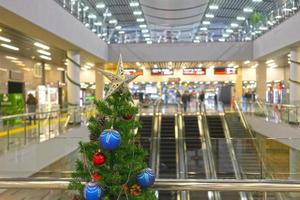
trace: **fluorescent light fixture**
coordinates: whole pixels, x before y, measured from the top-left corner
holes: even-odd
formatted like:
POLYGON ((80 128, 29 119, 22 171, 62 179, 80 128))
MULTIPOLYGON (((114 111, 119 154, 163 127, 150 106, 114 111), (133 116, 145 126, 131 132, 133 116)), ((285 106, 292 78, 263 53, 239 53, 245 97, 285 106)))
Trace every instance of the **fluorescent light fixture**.
POLYGON ((231 29, 226 29, 226 31, 225 29, 226 33, 231 33, 235 32, 231 29))
POLYGON ((45 66, 45 70, 49 71, 50 69, 51 71, 51 67, 49 66, 45 66))
POLYGON ((281 19, 282 17, 282 16, 278 14, 278 15, 274 17, 277 19, 281 19))
POLYGON ((210 18, 214 18, 214 14, 207 13, 205 16, 205 17, 210 18))
POLYGON ((103 13, 103 16, 106 17, 111 17, 112 15, 112 13, 108 12, 103 13))
POLYGON ((103 37, 107 36, 107 34, 105 31, 103 34, 102 32, 102 36, 105 36, 103 37))
POLYGON ((239 21, 243 21, 247 19, 243 16, 237 16, 237 18, 235 18, 239 21))
POLYGON ((262 2, 264 0, 251 0, 254 2, 262 2))
POLYGON ((2 29, 0 27, 0 32, 2 32, 2 29))
POLYGON ((199 40, 200 38, 200 36, 195 36, 195 39, 199 40))
POLYGON ((138 66, 141 66, 141 63, 140 62, 136 62, 137 67, 138 66))
POLYGON ((268 20, 267 23, 268 25, 273 26, 274 24, 272 21, 268 20))
POLYGON ((275 63, 268 66, 271 68, 277 68, 279 66, 275 63))
POLYGON ((45 50, 49 50, 50 48, 50 47, 40 43, 39 42, 35 42, 34 45, 45 50))
POLYGON ((31 69, 29 68, 21 68, 25 71, 31 71, 31 69))
POLYGON ((45 60, 50 60, 48 61, 52 60, 52 58, 44 55, 40 55, 39 57, 45 60))
POLYGON ((283 11, 286 12, 291 12, 293 10, 290 8, 283 8, 283 11))
POLYGON ((231 27, 235 28, 239 27, 239 24, 235 23, 231 23, 231 27))
POLYGON ((200 30, 203 31, 207 31, 209 29, 206 27, 201 27, 200 30))
POLYGON ((98 21, 99 22, 94 22, 94 25, 97 26, 102 26, 102 22, 98 21))
POLYGON ((83 9, 83 11, 85 11, 89 10, 89 7, 87 6, 86 5, 83 9))
POLYGON ((102 9, 106 7, 104 3, 100 3, 96 5, 96 8, 102 9))
POLYGON ((17 60, 19 59, 11 56, 5 56, 6 59, 13 60, 17 60))
POLYGON ((248 64, 252 61, 249 60, 247 60, 243 62, 245 63, 243 64, 248 64))
POLYGON ((38 53, 43 54, 47 56, 51 56, 51 53, 41 49, 37 50, 38 53))
POLYGON ((132 13, 136 16, 138 16, 142 15, 142 11, 135 11, 132 13))
POLYGON ((200 43, 200 40, 198 39, 193 40, 194 43, 200 43))
POLYGON ((15 51, 19 51, 19 48, 8 44, 1 44, 1 46, 15 51))
POLYGON ((147 25, 145 24, 140 24, 139 27, 142 28, 147 28, 147 25))
POLYGON ((209 9, 214 10, 220 9, 219 8, 219 6, 217 5, 211 5, 210 4, 209 9))
POLYGON ((227 33, 223 33, 222 36, 225 38, 231 36, 227 33))
POLYGON ((95 64, 88 62, 87 61, 86 65, 92 67, 96 66, 95 65, 95 64))
POLYGON ((276 62, 272 59, 271 59, 267 61, 266 60, 266 64, 270 64, 276 62))
POLYGON ((121 34, 125 34, 125 31, 120 31, 117 33, 121 34))
POLYGON ((58 67, 57 70, 60 71, 65 71, 65 69, 60 67, 58 67))
POLYGON ((86 24, 85 22, 85 26, 88 27, 91 25, 87 22, 86 24))
POLYGON ((145 42, 148 44, 152 44, 154 42, 150 41, 145 42))
POLYGON ((5 37, 1 36, 0 35, 0 40, 5 42, 10 43, 11 41, 11 40, 5 37))
POLYGON ((150 41, 152 39, 148 38, 145 38, 146 41, 150 41))
POLYGON ((245 41, 251 41, 251 37, 247 36, 245 37, 245 41))
POLYGON ((253 9, 251 8, 244 8, 243 11, 247 13, 252 13, 253 11, 253 9))
POLYGON ((218 40, 221 42, 225 42, 225 38, 219 38, 218 40))
POLYGON ((143 33, 148 33, 150 31, 148 29, 144 29, 140 31, 143 33))
POLYGON ((115 29, 117 30, 121 30, 122 28, 122 26, 116 26, 115 29))
POLYGON ((17 60, 11 60, 11 62, 18 64, 22 64, 24 62, 17 60))
POLYGON ((119 22, 115 19, 111 19, 110 21, 109 19, 109 24, 117 24, 119 22))
POLYGON ((264 31, 269 29, 267 28, 269 27, 264 26, 260 26, 259 29, 260 30, 264 31))
POLYGON ((143 37, 150 37, 150 34, 143 34, 143 37))
POLYGON ((210 25, 211 24, 210 21, 203 21, 202 24, 205 25, 210 25))
POLYGON ((138 7, 139 6, 139 2, 130 2, 130 7, 138 7))
POLYGON ((90 19, 96 19, 97 17, 97 16, 93 14, 89 14, 88 17, 90 19))
POLYGON ((144 22, 146 20, 143 18, 137 18, 136 21, 139 22, 144 22))

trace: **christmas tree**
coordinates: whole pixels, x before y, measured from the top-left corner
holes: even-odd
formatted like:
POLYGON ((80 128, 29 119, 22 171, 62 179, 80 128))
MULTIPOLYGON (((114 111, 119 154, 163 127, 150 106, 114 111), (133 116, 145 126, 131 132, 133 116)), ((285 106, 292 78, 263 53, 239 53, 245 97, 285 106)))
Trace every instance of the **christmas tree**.
POLYGON ((141 127, 140 123, 135 120, 135 116, 138 112, 138 108, 133 103, 131 95, 128 89, 127 84, 137 76, 124 76, 122 62, 121 58, 118 65, 118 71, 117 75, 100 70, 111 82, 109 90, 104 100, 100 100, 95 102, 97 112, 96 116, 90 118, 88 125, 90 133, 90 142, 80 142, 79 147, 80 147, 81 159, 76 160, 76 169, 72 176, 72 180, 69 186, 70 190, 76 190, 80 194, 78 198, 89 200, 103 199, 106 200, 134 200, 156 200, 154 192, 149 188, 154 182, 155 178, 151 169, 147 168, 147 163, 146 158, 148 153, 143 149, 138 140, 139 136, 135 132, 136 129, 141 127))

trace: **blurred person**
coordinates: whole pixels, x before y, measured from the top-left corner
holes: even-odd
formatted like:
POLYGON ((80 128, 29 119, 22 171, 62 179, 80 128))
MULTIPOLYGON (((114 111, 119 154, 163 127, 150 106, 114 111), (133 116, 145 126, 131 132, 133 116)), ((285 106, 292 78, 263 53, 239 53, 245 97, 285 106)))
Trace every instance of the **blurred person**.
POLYGON ((189 95, 188 91, 185 91, 181 98, 182 102, 183 102, 184 112, 188 111, 187 110, 188 102, 190 98, 189 95))
POLYGON ((181 98, 181 95, 178 89, 176 92, 176 101, 179 102, 180 102, 181 98))
POLYGON ((205 99, 205 94, 203 90, 199 96, 199 101, 201 105, 203 103, 205 99))
MULTIPOLYGON (((37 106, 38 102, 36 98, 30 93, 30 95, 29 93, 26 101, 27 107, 27 112, 30 113, 36 113, 37 106)), ((29 117, 30 125, 32 122, 32 117, 35 125, 36 123, 36 116, 35 114, 30 116, 29 117)))

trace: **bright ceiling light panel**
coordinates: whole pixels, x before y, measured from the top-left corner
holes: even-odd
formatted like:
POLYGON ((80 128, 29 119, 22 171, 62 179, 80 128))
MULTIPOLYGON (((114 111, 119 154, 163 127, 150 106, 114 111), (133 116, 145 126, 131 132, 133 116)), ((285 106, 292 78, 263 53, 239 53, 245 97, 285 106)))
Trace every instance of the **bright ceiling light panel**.
POLYGON ((19 51, 19 48, 8 44, 1 44, 0 46, 2 46, 2 47, 10 49, 15 51, 19 51))
POLYGON ((266 60, 266 64, 270 64, 276 62, 272 59, 267 61, 266 60))
POLYGON ((13 60, 17 60, 19 59, 11 56, 5 56, 6 59, 13 60))
POLYGON ((97 26, 102 26, 102 22, 97 21, 99 22, 94 22, 94 25, 97 26))
POLYGON ((0 40, 5 42, 10 43, 11 41, 11 40, 5 37, 1 36, 0 35, 0 40))
POLYGON ((244 8, 243 11, 247 13, 252 13, 253 11, 253 9, 251 8, 244 8))
POLYGON ((148 33, 150 31, 148 29, 144 29, 140 32, 144 33, 148 33))
POLYGON ((239 21, 243 21, 247 19, 246 18, 242 16, 237 16, 237 18, 235 18, 239 21))
POLYGON ((39 53, 47 56, 51 56, 51 53, 47 51, 39 49, 39 50, 36 51, 39 53))
POLYGON ((95 64, 88 62, 85 64, 91 67, 94 67, 95 65, 95 64))
POLYGON ((235 23, 231 23, 231 27, 235 28, 239 27, 239 24, 235 23))
POLYGON ((120 31, 117 33, 121 34, 125 34, 125 31, 120 31))
POLYGON ((35 42, 34 45, 45 50, 49 50, 50 48, 50 47, 38 42, 35 42))
POLYGON ((57 70, 60 71, 65 71, 65 69, 60 67, 58 67, 57 70))
POLYGON ((217 5, 211 5, 210 4, 209 9, 214 10, 220 9, 219 8, 219 6, 217 5))
POLYGON ((52 58, 44 55, 40 55, 40 59, 41 58, 45 60, 50 60, 48 61, 52 60, 52 58))
POLYGON ((147 25, 145 24, 140 24, 139 27, 142 28, 147 28, 147 25))
POLYGON ((202 24, 205 25, 210 25, 210 21, 203 21, 202 24))
POLYGON ((122 28, 122 26, 116 26, 115 29, 117 30, 121 30, 122 28))
POLYGON ((244 64, 249 64, 250 62, 250 60, 246 60, 245 62, 244 60, 244 64))
POLYGON ((93 14, 89 14, 88 17, 90 19, 96 19, 97 17, 97 16, 93 14))
POLYGON ((200 40, 198 39, 193 40, 194 43, 200 43, 200 40))
POLYGON ((138 7, 139 6, 139 2, 130 2, 130 7, 138 7))
POLYGON ((135 21, 140 22, 144 22, 146 20, 143 18, 137 18, 137 20, 135 21))
POLYGON ((231 36, 227 33, 223 33, 222 36, 225 38, 231 36))
POLYGON ((225 38, 219 38, 218 40, 221 42, 225 42, 225 38))
POLYGON ((205 15, 205 17, 210 18, 214 18, 214 14, 209 14, 209 13, 205 15))
POLYGON ((102 15, 105 17, 111 17, 112 15, 113 14, 109 12, 106 12, 102 15))
POLYGON ((133 14, 137 16, 138 16, 142 15, 142 11, 134 11, 133 14))
POLYGON ((100 3, 96 5, 96 8, 102 9, 106 7, 104 3, 100 3))
POLYGON ((154 42, 150 41, 145 42, 148 44, 152 44, 154 42))
POLYGON ((115 19, 111 19, 110 21, 109 19, 109 24, 117 24, 119 22, 115 19))
POLYGON ((207 31, 209 29, 206 27, 201 27, 200 30, 203 31, 207 31))
POLYGON ((226 33, 231 33, 235 32, 231 29, 226 29, 226 31, 225 29, 226 33))

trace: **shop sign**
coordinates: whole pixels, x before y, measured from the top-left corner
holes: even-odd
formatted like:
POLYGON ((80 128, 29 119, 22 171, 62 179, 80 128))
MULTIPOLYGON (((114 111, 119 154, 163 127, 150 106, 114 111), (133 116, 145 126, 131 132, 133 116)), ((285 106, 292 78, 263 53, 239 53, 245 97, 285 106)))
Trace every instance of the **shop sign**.
POLYGON ((167 68, 152 68, 151 71, 151 75, 173 75, 174 73, 173 69, 167 68))
POLYGON ((214 74, 217 75, 233 75, 237 74, 237 69, 235 68, 221 67, 216 68, 214 70, 214 74))
POLYGON ((204 68, 187 68, 183 69, 183 75, 206 75, 206 69, 204 68))
POLYGON ((143 70, 141 69, 124 69, 124 74, 127 75, 143 75, 143 70))

